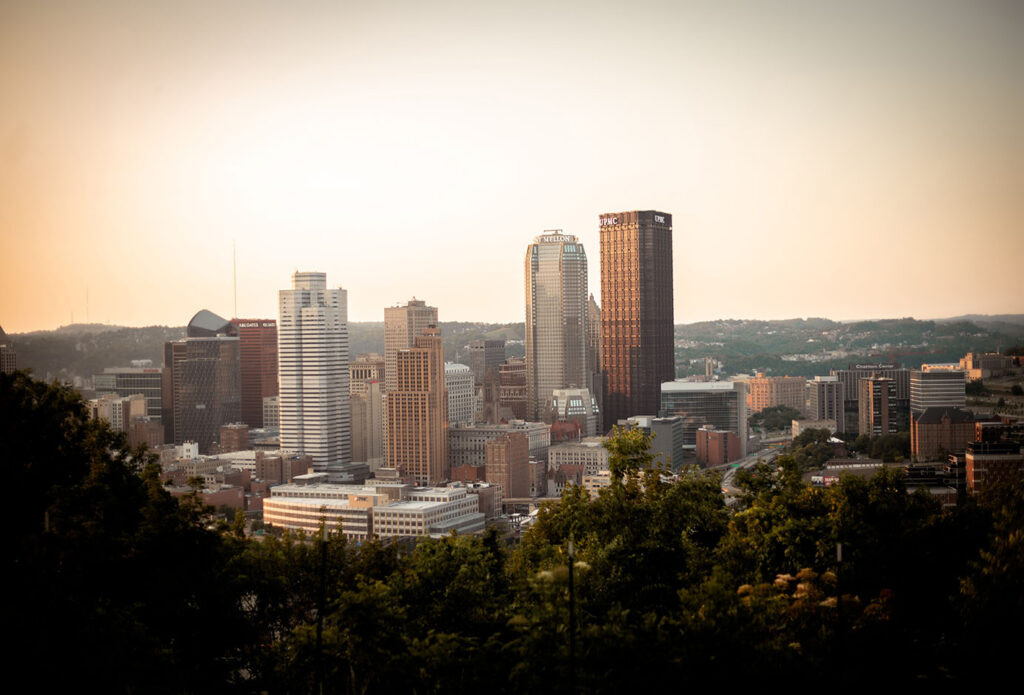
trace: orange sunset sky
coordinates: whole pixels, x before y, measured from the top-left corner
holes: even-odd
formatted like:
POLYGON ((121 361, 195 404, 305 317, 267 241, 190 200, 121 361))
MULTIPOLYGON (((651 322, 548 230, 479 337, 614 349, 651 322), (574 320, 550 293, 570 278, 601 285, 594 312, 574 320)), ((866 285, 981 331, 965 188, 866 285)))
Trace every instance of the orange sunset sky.
POLYGON ((674 216, 674 308, 677 323, 718 318, 943 316, 1024 312, 1024 2, 1005 1, 711 2, 456 2, 76 1, 0 2, 0 325, 10 333, 58 327, 71 321, 183 325, 200 308, 232 316, 232 243, 237 243, 238 314, 275 318, 277 297, 295 269, 327 271, 329 284, 347 288, 351 321, 381 321, 384 307, 417 296, 438 307, 441 320, 523 321, 523 257, 528 242, 547 228, 578 235, 588 251, 591 290, 599 298, 598 213, 657 208, 674 216))

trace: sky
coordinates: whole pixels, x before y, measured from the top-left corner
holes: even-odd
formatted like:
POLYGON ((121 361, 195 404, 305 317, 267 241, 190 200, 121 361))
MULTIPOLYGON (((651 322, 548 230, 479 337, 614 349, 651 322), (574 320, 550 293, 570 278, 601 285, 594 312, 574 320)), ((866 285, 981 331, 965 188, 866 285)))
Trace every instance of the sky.
POLYGON ((600 302, 599 213, 652 208, 673 214, 674 315, 677 323, 724 318, 868 318, 1024 312, 1024 3, 1007 0, 665 2, 197 1, 0 1, 0 325, 11 334, 86 321, 131 325, 184 325, 199 308, 234 316, 233 258, 237 264, 237 316, 276 318, 278 289, 289 288, 294 270, 325 271, 330 285, 348 289, 350 321, 383 321, 383 308, 416 296, 439 308, 441 321, 523 321, 525 249, 535 236, 553 228, 578 236, 588 252, 590 289, 600 302))

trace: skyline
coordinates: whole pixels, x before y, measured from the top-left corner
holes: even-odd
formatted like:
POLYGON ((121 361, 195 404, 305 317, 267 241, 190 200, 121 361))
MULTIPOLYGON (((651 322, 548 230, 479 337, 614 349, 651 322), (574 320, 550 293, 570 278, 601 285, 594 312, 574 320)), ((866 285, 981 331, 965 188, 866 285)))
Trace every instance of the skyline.
POLYGON ((360 7, 349 3, 305 2, 285 8, 262 2, 182 3, 171 7, 112 1, 0 6, 0 125, 0 323, 9 334, 51 329, 71 322, 182 326, 202 307, 224 316, 233 312, 232 243, 238 243, 238 317, 276 317, 277 293, 295 271, 323 271, 348 292, 351 320, 382 322, 385 309, 415 296, 438 308, 440 321, 523 322, 522 254, 535 236, 559 228, 591 250, 588 284, 600 304, 598 215, 615 210, 660 209, 674 216, 674 323, 730 318, 940 318, 972 313, 1022 313, 1018 275, 1024 251, 1023 45, 1024 7, 1017 3, 908 2, 826 6, 811 2, 642 4, 628 9, 579 3, 492 8, 455 2, 360 7), (881 255, 892 261, 883 275, 862 277, 881 255))

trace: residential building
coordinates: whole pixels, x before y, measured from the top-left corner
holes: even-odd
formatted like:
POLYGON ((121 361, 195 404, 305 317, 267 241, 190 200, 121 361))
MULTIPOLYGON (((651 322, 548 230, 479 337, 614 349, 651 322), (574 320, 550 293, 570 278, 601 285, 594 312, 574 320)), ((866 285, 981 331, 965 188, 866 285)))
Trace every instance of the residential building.
POLYGON ((965 372, 958 370, 937 371, 911 370, 910 375, 910 408, 911 416, 922 413, 929 408, 962 408, 966 406, 966 383, 965 372))
POLYGON ((894 433, 898 431, 896 408, 896 382, 889 378, 877 376, 858 380, 859 396, 858 402, 859 424, 858 433, 875 437, 885 434, 894 433))
POLYGON ((673 317, 672 223, 671 214, 651 210, 600 214, 600 223, 602 322, 601 355, 605 394, 602 403, 605 432, 621 419, 634 415, 659 412, 661 384, 675 379, 673 317))
POLYGON ((554 390, 564 388, 589 388, 590 370, 587 360, 587 319, 588 305, 586 252, 576 236, 564 234, 561 230, 548 230, 527 247, 525 259, 525 303, 526 309, 525 332, 527 381, 527 417, 532 420, 545 420, 549 414, 546 407, 554 390))
POLYGON ((807 392, 806 413, 809 419, 816 421, 835 421, 835 427, 832 431, 845 432, 845 406, 843 386, 838 377, 834 376, 815 376, 813 380, 807 382, 807 392))
POLYGON ((385 332, 385 391, 389 392, 397 388, 397 351, 414 347, 416 339, 421 336, 426 328, 438 326, 438 311, 436 307, 427 306, 425 302, 414 297, 405 305, 399 305, 385 308, 384 328, 385 332))
POLYGON ((255 429, 264 427, 263 414, 263 398, 278 396, 278 346, 277 323, 275 319, 241 319, 235 318, 230 321, 236 327, 239 340, 241 403, 241 421, 255 429))
POLYGON ((310 455, 316 470, 326 470, 332 466, 348 464, 351 460, 351 419, 349 389, 349 352, 347 314, 347 291, 342 288, 328 289, 326 272, 295 272, 292 277, 292 290, 279 290, 278 353, 280 378, 279 409, 281 448, 310 455))
POLYGON ((412 476, 419 485, 435 485, 449 478, 447 403, 445 384, 444 351, 440 332, 436 327, 428 326, 415 339, 413 347, 399 349, 395 354, 395 388, 387 392, 387 439, 386 454, 388 467, 398 469, 402 474, 412 476))
POLYGON ((713 425, 717 430, 734 432, 739 440, 742 455, 746 455, 747 431, 746 391, 744 382, 694 382, 678 380, 662 384, 662 400, 660 413, 662 417, 679 416, 683 423, 683 445, 685 449, 696 450, 696 430, 705 425, 713 425))

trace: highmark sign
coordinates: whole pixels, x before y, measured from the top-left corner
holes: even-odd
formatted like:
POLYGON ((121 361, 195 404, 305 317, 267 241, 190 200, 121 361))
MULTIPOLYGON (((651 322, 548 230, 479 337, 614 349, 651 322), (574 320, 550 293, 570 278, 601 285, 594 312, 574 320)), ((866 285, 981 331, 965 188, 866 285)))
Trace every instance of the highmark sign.
POLYGON ((263 322, 248 322, 236 324, 238 328, 276 328, 276 321, 265 321, 263 322))

